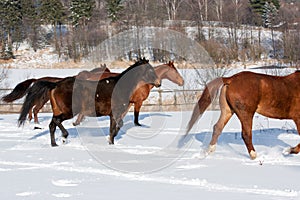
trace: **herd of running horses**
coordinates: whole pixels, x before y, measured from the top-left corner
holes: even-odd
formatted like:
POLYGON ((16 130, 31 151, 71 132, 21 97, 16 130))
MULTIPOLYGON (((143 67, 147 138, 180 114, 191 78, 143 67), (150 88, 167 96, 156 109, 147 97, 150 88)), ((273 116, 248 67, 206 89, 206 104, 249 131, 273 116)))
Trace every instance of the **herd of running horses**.
MULTIPOLYGON (((120 129, 123 125, 123 119, 130 107, 134 104, 134 121, 135 125, 140 126, 138 119, 141 106, 144 100, 148 97, 151 90, 154 86, 159 88, 162 79, 167 79, 181 86, 184 84, 184 80, 175 67, 173 61, 154 67, 144 58, 137 61, 121 73, 113 73, 104 65, 89 71, 82 71, 78 75, 64 78, 52 77, 45 77, 37 79, 28 79, 20 83, 8 94, 2 97, 2 100, 6 102, 12 102, 26 95, 24 102, 21 109, 18 121, 20 126, 24 124, 28 114, 28 119, 32 120, 32 111, 34 116, 34 122, 38 124, 38 119, 37 114, 44 104, 50 100, 53 115, 49 127, 51 142, 51 146, 57 146, 55 139, 55 131, 58 126, 61 131, 64 142, 68 136, 68 132, 61 123, 78 115, 78 116, 73 126, 79 125, 84 116, 98 117, 99 116, 110 116, 109 144, 114 144, 114 139, 120 129)), ((213 128, 213 133, 207 153, 211 153, 215 151, 217 141, 223 129, 232 116, 236 114, 241 123, 242 129, 242 137, 246 146, 251 159, 255 159, 257 155, 252 142, 252 126, 254 114, 258 113, 267 117, 279 119, 292 119, 295 123, 299 134, 300 132, 300 71, 296 71, 290 75, 284 76, 274 76, 243 71, 230 77, 220 77, 213 80, 207 84, 199 100, 195 106, 190 120, 187 126, 185 137, 191 130, 194 125, 216 97, 219 96, 220 116, 213 128)), ((292 154, 297 154, 300 150, 300 142, 297 146, 289 148, 285 153, 292 154)))

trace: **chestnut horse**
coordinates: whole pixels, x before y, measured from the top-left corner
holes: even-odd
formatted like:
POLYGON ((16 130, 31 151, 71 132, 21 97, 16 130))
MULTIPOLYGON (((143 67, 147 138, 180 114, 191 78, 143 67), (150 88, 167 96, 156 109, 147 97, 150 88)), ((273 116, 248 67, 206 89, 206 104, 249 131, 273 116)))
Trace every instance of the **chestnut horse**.
MULTIPOLYGON (((142 105, 143 101, 147 99, 151 90, 154 86, 151 84, 145 84, 137 88, 134 92, 130 99, 130 103, 135 105, 134 106, 134 121, 135 125, 140 126, 142 125, 138 121, 140 109, 142 105)), ((160 80, 165 79, 167 79, 181 86, 184 84, 184 80, 175 67, 173 62, 169 61, 168 63, 164 64, 154 67, 155 72, 157 76, 160 80)), ((75 126, 79 124, 82 120, 84 116, 85 115, 79 114, 76 121, 72 124, 75 126)), ((111 73, 111 76, 115 76, 118 74, 116 73, 111 73)))
MULTIPOLYGON (((241 123, 242 129, 242 137, 251 159, 255 159, 257 156, 256 152, 252 143, 252 124, 254 113, 256 112, 267 117, 279 119, 290 119, 294 121, 297 127, 298 133, 300 133, 300 78, 300 71, 297 71, 287 76, 273 76, 248 72, 242 72, 227 78, 218 78, 208 83, 203 92, 203 93, 195 107, 191 118, 188 125, 186 134, 190 131, 196 121, 206 110, 218 93, 219 88, 221 88, 219 100, 221 114, 215 126, 214 124, 212 138, 208 149, 208 153, 215 152, 217 141, 224 127, 232 116, 234 114, 236 114, 241 123)), ((287 153, 296 154, 300 152, 300 142, 298 145, 289 149, 287 153)))
MULTIPOLYGON (((5 102, 10 103, 14 101, 23 97, 28 91, 28 89, 34 82, 41 81, 57 82, 63 79, 64 78, 56 77, 43 77, 38 79, 32 78, 34 79, 28 79, 16 85, 12 92, 2 97, 2 100, 5 102)), ((95 79, 95 77, 98 77, 98 81, 99 77, 100 77, 103 78, 108 77, 108 75, 103 75, 103 77, 101 77, 101 75, 111 71, 106 67, 105 63, 104 65, 101 65, 101 67, 92 69, 91 71, 84 71, 80 72, 77 76, 82 79, 90 79, 92 76, 91 80, 95 79)), ((29 121, 33 120, 32 119, 32 110, 34 114, 34 122, 39 124, 37 115, 39 111, 49 99, 49 96, 47 99, 46 95, 43 99, 36 99, 36 100, 35 104, 33 104, 33 109, 30 109, 28 116, 29 121)))
POLYGON ((49 126, 51 141, 51 146, 57 146, 55 139, 55 132, 57 125, 62 132, 63 141, 68 137, 68 131, 63 127, 62 122, 71 118, 79 113, 83 113, 84 115, 96 117, 99 116, 110 116, 110 134, 109 143, 114 145, 114 139, 123 124, 122 120, 129 108, 130 104, 129 100, 132 93, 139 84, 148 83, 154 84, 156 87, 160 86, 160 81, 157 77, 153 68, 150 64, 141 64, 137 62, 124 71, 118 76, 106 78, 99 81, 90 81, 78 79, 74 77, 66 78, 56 83, 41 81, 35 83, 29 90, 23 105, 19 118, 19 125, 24 124, 27 115, 34 102, 33 100, 38 96, 42 96, 46 93, 50 93, 50 100, 53 113, 53 116, 49 126))

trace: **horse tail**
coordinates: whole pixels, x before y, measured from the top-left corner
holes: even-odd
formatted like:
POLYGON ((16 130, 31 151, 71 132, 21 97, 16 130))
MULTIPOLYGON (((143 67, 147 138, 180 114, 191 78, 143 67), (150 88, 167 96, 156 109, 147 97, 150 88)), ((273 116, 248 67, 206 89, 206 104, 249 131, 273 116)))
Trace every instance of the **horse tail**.
POLYGON ((221 77, 213 80, 207 84, 198 102, 195 106, 190 120, 187 126, 187 130, 185 135, 187 135, 195 123, 198 119, 205 111, 216 97, 218 93, 219 89, 224 83, 224 78, 222 78, 221 77))
POLYGON ((50 91, 56 87, 57 83, 53 82, 43 81, 36 81, 29 89, 24 102, 21 109, 20 115, 18 121, 18 125, 20 126, 24 124, 26 119, 26 117, 30 110, 34 106, 36 101, 43 101, 43 99, 48 98, 49 94, 50 91))
POLYGON ((28 89, 32 83, 36 81, 38 79, 34 79, 34 78, 32 79, 28 79, 16 85, 12 92, 2 97, 2 100, 5 102, 9 103, 21 98, 27 93, 28 89))

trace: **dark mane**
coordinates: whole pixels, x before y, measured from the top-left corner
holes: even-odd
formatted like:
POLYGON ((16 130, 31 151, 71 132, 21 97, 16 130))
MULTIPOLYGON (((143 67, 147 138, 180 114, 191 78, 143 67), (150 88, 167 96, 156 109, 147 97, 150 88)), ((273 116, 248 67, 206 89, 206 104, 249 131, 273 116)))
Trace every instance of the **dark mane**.
POLYGON ((148 64, 149 62, 149 60, 145 59, 145 57, 141 59, 139 59, 132 65, 125 70, 119 75, 116 77, 120 77, 122 76, 130 70, 134 68, 143 64, 148 64))

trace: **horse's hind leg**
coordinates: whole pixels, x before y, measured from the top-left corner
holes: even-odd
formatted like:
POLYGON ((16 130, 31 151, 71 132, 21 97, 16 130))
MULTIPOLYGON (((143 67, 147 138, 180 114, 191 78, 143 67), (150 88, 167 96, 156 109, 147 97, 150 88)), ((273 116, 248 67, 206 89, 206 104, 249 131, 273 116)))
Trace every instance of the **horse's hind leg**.
POLYGON ((226 94, 226 86, 224 86, 221 91, 219 101, 221 113, 219 118, 216 124, 214 125, 213 130, 212 138, 208 149, 208 153, 211 153, 215 151, 218 138, 220 135, 223 129, 230 119, 232 117, 233 113, 227 102, 225 94, 226 94))
POLYGON ((39 112, 47 102, 49 99, 47 99, 49 98, 38 101, 35 105, 33 109, 34 117, 34 123, 38 124, 39 123, 38 118, 38 114, 39 112))
POLYGON ((56 124, 53 119, 53 117, 49 125, 50 134, 51 144, 52 147, 58 146, 55 141, 55 136, 56 124))
POLYGON ((39 111, 43 106, 44 105, 40 106, 42 105, 36 105, 33 109, 34 119, 34 123, 39 124, 38 117, 38 115, 37 115, 39 111))
POLYGON ((32 119, 32 108, 30 108, 28 114, 28 121, 30 122, 32 119))
POLYGON ((59 116, 53 116, 52 121, 59 127, 62 132, 62 141, 65 142, 68 136, 68 131, 63 127, 62 122, 63 120, 61 115, 59 116))

